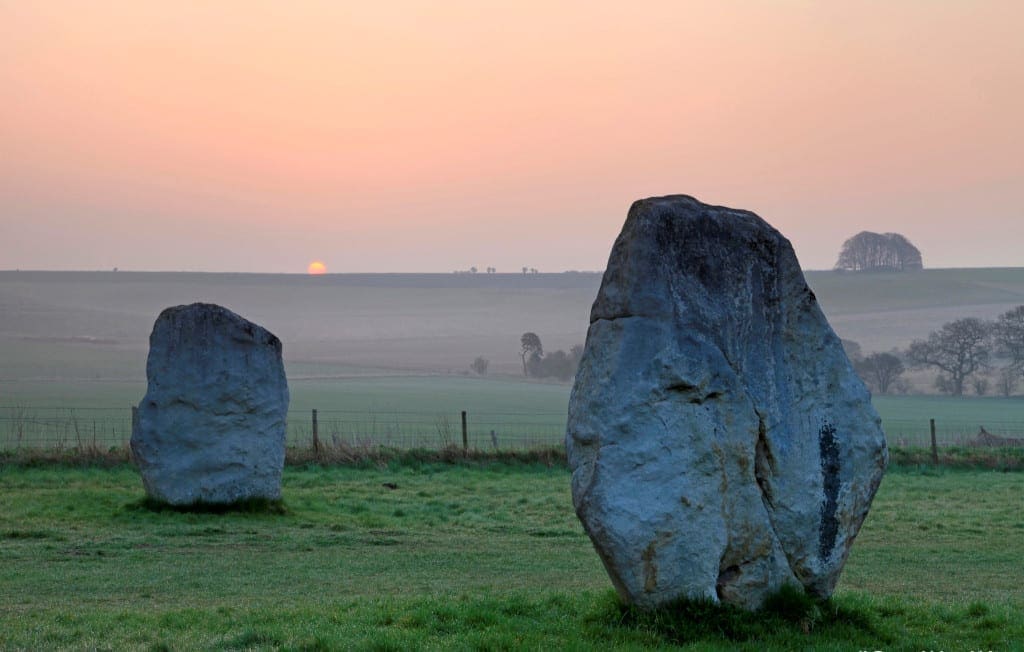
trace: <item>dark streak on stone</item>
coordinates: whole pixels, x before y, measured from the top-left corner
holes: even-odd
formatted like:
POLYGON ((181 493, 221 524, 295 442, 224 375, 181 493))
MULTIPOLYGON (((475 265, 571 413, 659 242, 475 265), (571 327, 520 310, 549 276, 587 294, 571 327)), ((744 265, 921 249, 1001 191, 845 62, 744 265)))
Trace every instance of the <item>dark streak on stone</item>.
POLYGON ((774 498, 771 486, 771 479, 776 473, 776 464, 767 440, 766 426, 759 414, 759 422, 758 437, 755 447, 755 479, 760 490, 763 503, 770 514, 774 507, 774 498))
POLYGON ((820 457, 822 470, 824 501, 822 505, 820 530, 819 535, 819 554, 822 562, 827 561, 833 551, 838 532, 837 507, 837 502, 840 485, 839 468, 839 448, 835 428, 832 424, 826 423, 820 428, 819 435, 820 457))

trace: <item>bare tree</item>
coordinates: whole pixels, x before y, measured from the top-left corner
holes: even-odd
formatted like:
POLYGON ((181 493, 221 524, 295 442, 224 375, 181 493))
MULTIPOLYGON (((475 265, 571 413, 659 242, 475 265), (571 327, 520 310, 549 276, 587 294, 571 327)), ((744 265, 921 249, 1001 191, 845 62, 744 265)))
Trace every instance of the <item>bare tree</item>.
POLYGON ((1019 376, 1019 372, 1015 369, 1011 367, 1006 367, 1000 370, 997 379, 997 388, 1000 394, 1005 397, 1012 396, 1017 386, 1019 376))
POLYGON ((907 238, 900 234, 894 233, 881 234, 863 231, 845 241, 835 266, 835 270, 854 271, 896 271, 919 270, 923 268, 921 253, 907 238))
POLYGON ((862 359, 853 366, 861 378, 881 394, 886 394, 894 383, 905 370, 904 364, 899 357, 891 353, 874 353, 862 359))
POLYGON ((985 396, 989 390, 990 384, 988 378, 981 376, 973 378, 972 385, 974 391, 977 396, 985 396))
POLYGON ((910 363, 918 367, 928 366, 935 367, 945 374, 939 374, 943 384, 937 386, 956 396, 963 396, 964 382, 974 373, 988 368, 990 354, 989 337, 991 329, 989 324, 976 318, 965 318, 944 324, 938 331, 932 332, 926 340, 918 340, 913 342, 907 352, 907 358, 910 363))
POLYGON ((477 356, 474 360, 470 366, 472 370, 476 373, 481 376, 486 375, 489 364, 489 360, 481 356, 477 356))
POLYGON ((993 334, 998 354, 1004 356, 1009 359, 1011 368, 1019 374, 1024 374, 1024 304, 1003 314, 997 319, 993 328, 993 334))
POLYGON ((536 333, 530 332, 526 332, 521 337, 521 355, 523 366, 523 370, 524 376, 528 376, 527 358, 538 358, 543 356, 543 347, 540 338, 536 333))

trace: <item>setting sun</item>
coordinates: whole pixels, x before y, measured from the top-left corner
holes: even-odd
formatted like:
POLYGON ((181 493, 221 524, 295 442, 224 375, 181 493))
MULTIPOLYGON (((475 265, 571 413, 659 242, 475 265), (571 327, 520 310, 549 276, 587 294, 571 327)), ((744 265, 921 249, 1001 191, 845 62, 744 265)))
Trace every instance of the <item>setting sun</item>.
POLYGON ((320 275, 325 274, 327 270, 325 264, 320 261, 312 261, 308 266, 307 270, 308 274, 313 275, 320 275))

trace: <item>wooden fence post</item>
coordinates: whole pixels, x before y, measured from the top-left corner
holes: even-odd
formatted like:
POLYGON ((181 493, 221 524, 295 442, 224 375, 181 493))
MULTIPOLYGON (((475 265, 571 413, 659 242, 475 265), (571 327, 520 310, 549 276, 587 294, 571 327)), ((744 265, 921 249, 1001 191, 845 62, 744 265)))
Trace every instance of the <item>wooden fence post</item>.
POLYGON ((464 452, 468 451, 468 441, 467 418, 467 413, 464 409, 461 413, 462 436, 463 446, 464 452))
POLYGON ((938 455, 936 435, 936 428, 935 419, 930 419, 930 428, 931 444, 932 458, 933 464, 938 464, 938 455))
POLYGON ((312 409, 312 439, 313 447, 315 452, 320 452, 320 444, 318 434, 318 418, 317 409, 312 409))

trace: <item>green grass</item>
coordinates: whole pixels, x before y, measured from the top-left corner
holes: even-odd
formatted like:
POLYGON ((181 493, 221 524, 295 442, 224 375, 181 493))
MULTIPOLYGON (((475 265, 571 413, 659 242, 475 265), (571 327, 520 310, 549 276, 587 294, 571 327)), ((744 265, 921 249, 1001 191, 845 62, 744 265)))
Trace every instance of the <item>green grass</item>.
MULTIPOLYGON (((446 429, 448 442, 461 443, 460 411, 468 411, 471 446, 491 448, 490 431, 494 430, 502 447, 556 443, 562 440, 570 387, 566 384, 528 382, 513 378, 471 378, 440 376, 395 376, 391 377, 302 380, 291 382, 291 424, 292 442, 308 442, 311 436, 310 411, 318 408, 321 437, 328 441, 335 432, 343 442, 366 439, 406 446, 442 446, 446 429)), ((51 413, 30 406, 56 406, 76 410, 79 432, 66 425, 61 429, 32 428, 23 443, 30 445, 37 440, 61 439, 65 446, 75 446, 80 436, 90 441, 94 430, 102 447, 120 443, 130 435, 129 406, 137 404, 146 389, 144 383, 62 381, 46 382, 0 383, 0 405, 25 405, 27 413, 43 418, 51 413), (113 410, 91 411, 84 408, 109 407, 113 410)), ((892 445, 924 446, 929 444, 929 419, 935 418, 940 445, 960 445, 974 436, 982 425, 993 434, 1024 437, 1024 397, 874 396, 873 401, 892 445)), ((10 421, 0 420, 0 445, 15 441, 10 421)))
MULTIPOLYGON (((570 387, 564 383, 529 382, 515 378, 472 378, 441 376, 394 376, 384 377, 290 380, 290 410, 303 413, 314 408, 321 410, 394 412, 439 413, 457 414, 461 410, 487 413, 504 412, 565 413, 570 387)), ((85 381, 81 380, 37 381, 0 382, 0 406, 12 405, 75 408, 97 407, 114 408, 137 405, 146 391, 146 381, 85 381)))
POLYGON ((933 456, 933 452, 930 447, 890 447, 890 466, 921 470, 931 467, 941 467, 949 469, 972 469, 996 471, 1024 471, 1024 447, 999 447, 957 446, 955 447, 937 447, 937 456, 933 456))
POLYGON ((871 401, 885 421, 896 422, 922 421, 927 425, 928 419, 935 418, 939 427, 944 423, 973 424, 976 433, 979 425, 990 424, 1014 423, 1024 426, 1024 396, 1016 396, 1008 398, 991 396, 982 397, 972 396, 957 397, 932 395, 875 395, 871 401))
POLYGON ((989 433, 1014 437, 1024 437, 1024 397, 985 397, 915 396, 874 396, 872 401, 883 420, 883 427, 891 445, 920 446, 930 445, 929 419, 935 419, 937 438, 941 445, 960 445, 975 437, 983 425, 989 433))
POLYGON ((956 306, 967 312, 971 306, 1013 303, 1024 304, 1024 268, 951 268, 947 269, 929 269, 919 272, 897 273, 841 274, 828 271, 813 271, 805 273, 808 283, 815 292, 828 317, 881 311, 892 312, 956 306))
POLYGON ((287 468, 284 478, 285 513, 194 513, 141 509, 142 485, 132 468, 0 467, 0 648, 283 649, 543 649, 644 648, 678 645, 692 649, 1010 649, 1024 639, 1024 506, 1024 474, 973 471, 890 472, 854 549, 835 598, 822 606, 783 595, 770 611, 755 617, 698 603, 681 603, 666 611, 640 612, 618 605, 602 567, 573 514, 565 469, 534 464, 439 465, 408 460, 385 468, 287 468))

